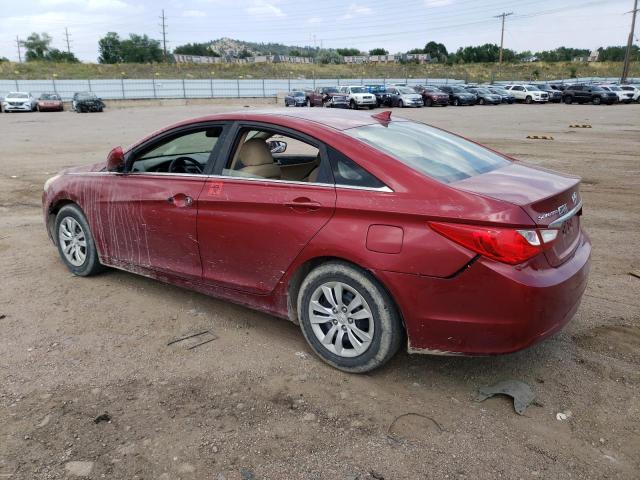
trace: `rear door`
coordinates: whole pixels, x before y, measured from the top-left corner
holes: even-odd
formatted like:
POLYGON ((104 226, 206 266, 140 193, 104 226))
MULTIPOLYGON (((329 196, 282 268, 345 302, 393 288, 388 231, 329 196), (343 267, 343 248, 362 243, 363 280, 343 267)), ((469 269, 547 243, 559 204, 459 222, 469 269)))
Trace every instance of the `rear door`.
POLYGON ((228 153, 216 166, 215 174, 207 179, 199 201, 198 222, 198 237, 203 265, 203 280, 208 283, 253 293, 264 294, 272 291, 297 256, 318 231, 329 221, 335 209, 336 193, 324 145, 316 140, 299 133, 259 123, 242 123, 236 125, 228 153), (243 146, 248 142, 253 143, 251 153, 257 153, 259 140, 267 141, 274 135, 288 144, 285 154, 278 154, 279 163, 272 155, 270 165, 263 160, 245 157, 243 146), (291 165, 287 153, 301 164, 316 163, 300 170, 297 177, 286 179, 273 177, 273 165, 291 165))

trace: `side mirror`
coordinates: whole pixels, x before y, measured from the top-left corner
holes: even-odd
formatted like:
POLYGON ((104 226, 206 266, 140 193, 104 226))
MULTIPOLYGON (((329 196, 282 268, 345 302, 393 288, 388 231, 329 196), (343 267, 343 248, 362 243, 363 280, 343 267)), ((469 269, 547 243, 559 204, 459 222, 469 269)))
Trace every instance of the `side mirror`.
POLYGON ((286 151, 287 147, 287 143, 283 141, 277 141, 273 140, 267 142, 271 153, 274 154, 284 153, 286 151))
POLYGON ((107 171, 119 171, 123 169, 125 162, 123 148, 119 146, 112 149, 109 153, 107 157, 106 166, 107 171))

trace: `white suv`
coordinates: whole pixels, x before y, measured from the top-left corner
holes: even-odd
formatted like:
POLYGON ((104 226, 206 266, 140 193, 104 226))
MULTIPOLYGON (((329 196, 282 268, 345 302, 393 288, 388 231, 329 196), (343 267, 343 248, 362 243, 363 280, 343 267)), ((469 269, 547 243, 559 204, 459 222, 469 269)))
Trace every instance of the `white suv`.
POLYGON ((632 94, 632 100, 636 102, 640 102, 640 88, 637 87, 632 85, 621 85, 620 88, 625 91, 632 94))
POLYGON ((377 104, 375 95, 369 92, 366 87, 360 86, 342 86, 339 91, 348 96, 349 108, 356 109, 362 107, 367 107, 371 109, 376 108, 377 104))
POLYGON ((7 94, 2 103, 2 108, 5 112, 22 111, 35 111, 37 106, 37 101, 31 93, 27 92, 11 92, 7 94))
POLYGON ((526 84, 521 85, 508 85, 504 88, 516 98, 516 101, 523 101, 528 104, 534 103, 547 103, 549 100, 549 96, 547 92, 541 91, 537 86, 526 84))
POLYGON ((615 93, 618 97, 620 103, 631 103, 633 100, 633 93, 622 89, 619 85, 610 85, 600 84, 599 86, 605 90, 615 93))

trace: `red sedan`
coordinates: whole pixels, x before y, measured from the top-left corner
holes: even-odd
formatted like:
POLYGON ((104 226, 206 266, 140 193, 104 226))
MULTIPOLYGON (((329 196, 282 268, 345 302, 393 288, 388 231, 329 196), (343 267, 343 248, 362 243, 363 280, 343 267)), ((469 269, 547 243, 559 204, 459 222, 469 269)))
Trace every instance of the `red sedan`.
POLYGON ((522 349, 560 330, 574 316, 587 283, 591 245, 581 226, 582 205, 578 178, 525 165, 444 130, 389 115, 315 110, 227 113, 186 121, 158 131, 123 151, 115 147, 103 163, 64 171, 45 183, 43 201, 46 228, 68 269, 78 276, 94 275, 108 265, 249 306, 298 323, 311 348, 327 363, 349 372, 365 372, 388 362, 406 340, 409 352, 448 354, 499 354, 522 349))
POLYGON ((58 94, 52 93, 42 93, 38 99, 37 104, 37 110, 41 112, 48 111, 63 111, 63 103, 61 98, 58 94))

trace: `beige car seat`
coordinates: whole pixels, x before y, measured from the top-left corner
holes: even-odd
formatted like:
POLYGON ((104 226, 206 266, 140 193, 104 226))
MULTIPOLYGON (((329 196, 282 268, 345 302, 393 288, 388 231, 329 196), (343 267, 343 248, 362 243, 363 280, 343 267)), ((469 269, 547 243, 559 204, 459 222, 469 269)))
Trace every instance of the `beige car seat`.
POLYGON ((274 161, 267 143, 263 140, 258 138, 252 138, 243 144, 239 152, 238 159, 243 166, 237 171, 255 177, 274 179, 281 179, 281 174, 280 167, 274 161))

